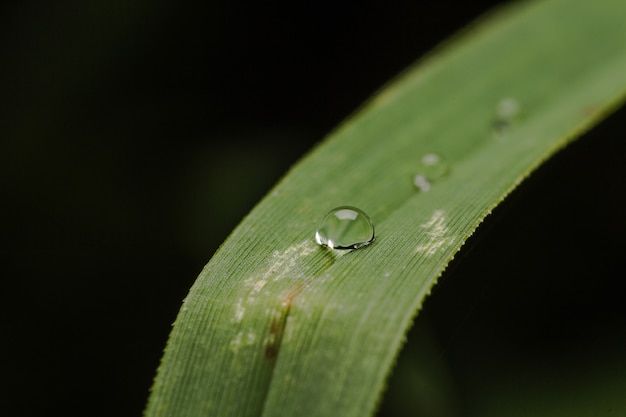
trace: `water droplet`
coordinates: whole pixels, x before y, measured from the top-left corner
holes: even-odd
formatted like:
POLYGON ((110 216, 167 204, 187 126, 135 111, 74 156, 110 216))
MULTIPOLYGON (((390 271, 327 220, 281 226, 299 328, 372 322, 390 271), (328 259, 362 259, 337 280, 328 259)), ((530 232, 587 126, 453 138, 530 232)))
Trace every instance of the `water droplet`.
POLYGON ((445 159, 435 153, 430 153, 423 155, 419 162, 417 172, 413 178, 413 185, 421 191, 426 192, 430 190, 432 182, 446 175, 449 170, 449 166, 445 159))
POLYGON ((511 118, 517 115, 519 111, 519 106, 518 102, 514 99, 510 98, 507 98, 500 101, 497 106, 496 113, 499 118, 511 118))
POLYGON ((374 227, 370 219, 366 213, 356 207, 346 206, 340 206, 330 211, 324 218, 317 230, 315 235, 316 243, 327 246, 332 249, 356 249, 370 244, 374 239, 374 227))
POLYGON ((518 101, 512 98, 506 98, 501 100, 496 106, 495 117, 492 123, 492 129, 494 136, 498 139, 503 139, 516 118, 519 114, 520 108, 518 101))

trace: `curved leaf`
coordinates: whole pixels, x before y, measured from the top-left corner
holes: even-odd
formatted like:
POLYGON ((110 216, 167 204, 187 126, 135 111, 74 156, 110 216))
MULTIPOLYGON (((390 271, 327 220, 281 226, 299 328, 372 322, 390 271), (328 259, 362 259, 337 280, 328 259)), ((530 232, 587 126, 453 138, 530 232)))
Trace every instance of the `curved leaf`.
POLYGON ((497 204, 536 167, 565 144, 600 119, 623 99, 626 88, 626 50, 623 46, 626 4, 615 0, 593 2, 552 0, 515 4, 496 13, 412 69, 378 95, 304 159, 265 198, 234 231, 199 276, 184 303, 172 331, 146 411, 146 416, 295 416, 371 416, 408 327, 430 289, 459 248, 497 204), (350 205, 363 209, 375 224, 377 235, 374 244, 352 251, 333 251, 315 244, 314 233, 319 221, 333 206, 350 205), (428 191, 413 184, 423 156, 434 153, 446 159, 449 172, 429 182, 428 191))

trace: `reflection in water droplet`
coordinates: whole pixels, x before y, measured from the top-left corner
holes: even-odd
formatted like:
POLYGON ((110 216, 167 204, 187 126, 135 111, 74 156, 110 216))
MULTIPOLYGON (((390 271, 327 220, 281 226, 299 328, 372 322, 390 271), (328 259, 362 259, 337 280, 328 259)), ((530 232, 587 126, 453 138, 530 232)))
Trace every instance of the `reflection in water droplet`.
POLYGON ((330 211, 324 218, 317 230, 315 235, 316 243, 327 246, 332 249, 356 249, 370 244, 374 239, 374 227, 370 219, 365 212, 355 207, 347 206, 341 206, 330 211))
POLYGON ((432 182, 446 175, 449 170, 449 165, 440 155, 433 153, 427 153, 420 160, 417 171, 413 178, 413 184, 418 189, 425 192, 430 190, 432 182))
POLYGON ((507 98, 500 100, 496 107, 495 118, 491 125, 494 136, 498 139, 503 139, 513 123, 514 119, 518 116, 520 108, 519 103, 514 98, 507 98))

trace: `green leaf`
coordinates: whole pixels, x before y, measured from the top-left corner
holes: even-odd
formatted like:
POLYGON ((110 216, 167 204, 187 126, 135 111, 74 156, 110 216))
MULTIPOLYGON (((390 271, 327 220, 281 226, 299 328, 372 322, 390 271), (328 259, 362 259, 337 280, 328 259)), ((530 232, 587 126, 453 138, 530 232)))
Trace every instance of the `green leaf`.
POLYGON ((497 11, 410 70, 374 98, 297 165, 239 225, 201 273, 185 301, 174 326, 147 405, 146 416, 363 416, 373 414, 408 328, 428 293, 457 251, 496 205, 546 159, 621 103, 626 92, 625 3, 617 0, 586 1, 553 0, 517 3, 497 11), (315 244, 315 229, 330 209, 348 204, 364 210, 375 224, 376 240, 370 245, 351 251, 335 251, 315 244), (416 174, 424 173, 423 156, 433 154, 445 158, 446 172, 414 182, 416 174))

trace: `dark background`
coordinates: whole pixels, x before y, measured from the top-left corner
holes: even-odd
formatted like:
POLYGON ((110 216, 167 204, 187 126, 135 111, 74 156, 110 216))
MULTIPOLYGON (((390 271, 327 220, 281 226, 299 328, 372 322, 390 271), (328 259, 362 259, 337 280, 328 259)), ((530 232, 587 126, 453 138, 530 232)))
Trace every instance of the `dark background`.
POLYGON ((67 1, 49 2, 5 2, 0 9, 0 93, 1 183, 4 250, 0 352, 0 414, 8 416, 80 415, 103 416, 140 416, 172 322, 195 277, 230 231, 286 170, 381 86, 430 49, 499 2, 305 2, 301 3, 170 1, 67 1))

